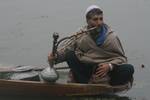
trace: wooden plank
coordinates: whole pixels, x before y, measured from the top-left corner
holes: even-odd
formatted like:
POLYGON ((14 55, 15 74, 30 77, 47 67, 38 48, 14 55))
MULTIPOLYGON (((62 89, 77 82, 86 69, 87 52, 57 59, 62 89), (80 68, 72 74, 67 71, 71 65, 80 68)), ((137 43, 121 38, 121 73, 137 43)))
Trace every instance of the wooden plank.
POLYGON ((85 95, 96 95, 108 93, 114 93, 114 90, 117 91, 117 89, 120 89, 120 87, 113 87, 108 85, 100 84, 88 84, 70 83, 62 83, 64 84, 58 83, 51 83, 53 84, 48 83, 36 82, 30 81, 26 81, 6 80, 0 79, 0 94, 4 94, 19 95, 40 95, 57 96, 64 96, 85 95))

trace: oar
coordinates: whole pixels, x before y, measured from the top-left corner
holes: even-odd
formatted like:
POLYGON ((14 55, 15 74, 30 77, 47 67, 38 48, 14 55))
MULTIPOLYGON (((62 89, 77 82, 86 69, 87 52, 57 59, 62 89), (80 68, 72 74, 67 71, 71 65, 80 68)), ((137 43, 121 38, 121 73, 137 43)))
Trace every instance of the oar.
MULTIPOLYGON (((33 70, 36 71, 41 71, 45 68, 47 67, 39 67, 37 66, 29 68, 26 68, 18 67, 19 68, 15 67, 11 66, 13 67, 4 66, 6 67, 0 67, 0 73, 9 73, 13 72, 11 73, 15 72, 13 73, 18 72, 25 72, 33 70)), ((69 67, 65 66, 61 66, 63 67, 55 67, 55 70, 62 70, 69 69, 69 67)), ((29 66, 24 66, 27 67, 29 66)))
POLYGON ((15 72, 14 68, 15 69, 14 67, 0 67, 0 73, 3 73, 7 72, 5 73, 10 72, 15 72))
POLYGON ((13 65, 11 66, 1 66, 0 69, 1 74, 3 72, 28 72, 33 70, 36 71, 40 71, 47 67, 48 66, 41 65, 41 66, 27 65, 13 65))

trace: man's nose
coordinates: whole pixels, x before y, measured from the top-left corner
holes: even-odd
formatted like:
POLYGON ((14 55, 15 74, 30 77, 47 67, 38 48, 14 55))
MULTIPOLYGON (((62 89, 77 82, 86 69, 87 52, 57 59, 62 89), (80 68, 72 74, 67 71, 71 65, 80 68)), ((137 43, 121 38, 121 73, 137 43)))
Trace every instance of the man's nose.
POLYGON ((102 21, 101 23, 101 20, 97 20, 96 25, 97 23, 97 26, 101 25, 102 21))

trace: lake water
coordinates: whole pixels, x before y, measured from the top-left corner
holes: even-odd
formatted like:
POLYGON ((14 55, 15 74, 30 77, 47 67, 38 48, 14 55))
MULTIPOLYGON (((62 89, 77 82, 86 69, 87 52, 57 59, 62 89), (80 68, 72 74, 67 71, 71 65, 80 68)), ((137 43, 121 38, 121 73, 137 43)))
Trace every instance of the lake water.
MULTIPOLYGON (((149 51, 150 51, 149 43, 150 31, 150 10, 150 0, 0 0, 0 62, 1 66, 6 65, 47 65, 47 56, 52 47, 52 35, 54 31, 60 33, 60 37, 62 37, 77 31, 79 27, 80 27, 86 24, 85 17, 85 12, 86 8, 90 5, 95 4, 100 6, 104 12, 104 17, 105 22, 111 26, 113 30, 117 33, 121 40, 127 56, 130 64, 131 62, 135 67, 135 72, 134 77, 135 79, 134 84, 132 89, 125 93, 119 94, 119 96, 115 96, 111 97, 107 96, 91 97, 76 97, 64 98, 64 100, 68 99, 69 100, 81 99, 92 100, 149 100, 150 96, 149 94, 150 90, 150 55, 149 51), (145 67, 143 68, 141 67, 142 63, 145 67)), ((33 99, 29 97, 23 98, 27 100, 33 99)), ((23 97, 14 97, 17 100, 23 97)), ((0 98, 13 99, 6 97, 0 97, 0 98)), ((61 99, 63 98, 53 97, 56 99, 61 99)), ((35 98, 36 100, 41 98, 35 98)), ((45 97, 40 99, 46 99, 45 97)))

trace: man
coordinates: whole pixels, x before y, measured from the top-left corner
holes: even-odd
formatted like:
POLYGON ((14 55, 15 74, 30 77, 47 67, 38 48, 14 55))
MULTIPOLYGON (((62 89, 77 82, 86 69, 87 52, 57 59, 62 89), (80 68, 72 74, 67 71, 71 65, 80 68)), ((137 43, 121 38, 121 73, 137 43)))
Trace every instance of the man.
POLYGON ((96 27, 96 29, 91 31, 86 34, 84 34, 79 38, 77 40, 73 41, 72 45, 66 47, 64 51, 58 51, 58 54, 55 58, 51 53, 48 57, 48 61, 50 62, 55 59, 56 63, 60 63, 61 62, 66 61, 69 66, 71 70, 71 75, 73 75, 74 81, 78 83, 98 83, 97 81, 100 79, 106 79, 107 82, 112 85, 122 85, 127 83, 132 80, 132 76, 134 72, 134 69, 132 65, 128 64, 127 63, 127 57, 126 57, 120 41, 119 39, 113 31, 111 31, 110 27, 106 24, 104 23, 103 18, 103 12, 98 6, 95 5, 89 6, 86 11, 86 16, 87 26, 82 29, 83 30, 87 30, 91 28, 96 27))

